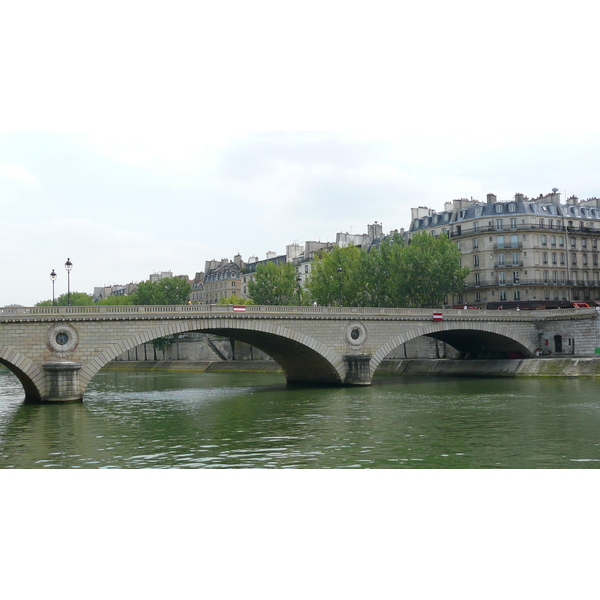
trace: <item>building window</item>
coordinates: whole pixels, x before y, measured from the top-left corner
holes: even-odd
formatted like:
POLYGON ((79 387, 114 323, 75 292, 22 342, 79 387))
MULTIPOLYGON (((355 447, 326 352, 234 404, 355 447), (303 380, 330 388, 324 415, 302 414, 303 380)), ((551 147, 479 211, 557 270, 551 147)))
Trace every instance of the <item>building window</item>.
POLYGON ((500 248, 504 248, 504 236, 497 236, 497 247, 500 248))
POLYGON ((582 237, 581 242, 582 249, 586 249, 587 247, 587 239, 582 237))
POLYGON ((501 290, 499 294, 500 301, 506 301, 507 296, 506 295, 506 290, 501 290))
POLYGON ((495 206, 495 210, 497 213, 501 213, 503 211, 503 207, 502 204, 498 204, 498 202, 495 206))
POLYGON ((552 254, 552 264, 555 265, 557 264, 557 254, 558 253, 554 252, 552 254))
POLYGON ((511 238, 511 246, 514 247, 518 247, 518 236, 516 235, 512 235, 511 238))
POLYGON ((592 247, 593 249, 597 249, 597 239, 593 239, 592 242, 592 247))
POLYGON ((475 232, 479 231, 478 230, 479 225, 478 222, 474 222, 473 225, 473 231, 475 232))
POLYGON ((547 284, 549 281, 549 273, 546 269, 543 273, 543 279, 545 284, 547 284))
POLYGON ((510 213, 511 212, 515 212, 516 208, 516 204, 512 203, 511 203, 508 205, 510 213))
POLYGON ((504 272, 499 272, 498 275, 498 284, 501 285, 506 285, 506 273, 504 272))
POLYGON ((516 229, 517 227, 517 219, 515 218, 511 218, 510 221, 510 229, 516 229))
POLYGON ((558 282, 558 273, 555 271, 553 271, 552 278, 554 284, 557 284, 558 282))
POLYGON ((548 254, 547 252, 543 252, 542 255, 542 260, 543 264, 548 264, 548 254))
POLYGON ((554 236, 551 236, 551 246, 556 247, 556 236, 552 235, 554 236))
POLYGON ((572 265, 575 266, 577 265, 577 256, 576 254, 572 254, 572 265))
POLYGON ((559 245, 560 247, 564 247, 564 236, 559 236, 559 245))
POLYGON ((503 220, 501 219, 497 219, 496 222, 496 230, 502 230, 503 228, 503 220))
POLYGON ((598 266, 598 256, 597 254, 593 254, 593 264, 594 266, 598 266))
POLYGON ((513 299, 516 301, 520 300, 520 290, 518 289, 514 289, 513 292, 513 299))
POLYGON ((475 295, 475 302, 479 303, 480 301, 481 303, 481 296, 480 292, 476 292, 475 295))
POLYGON ((588 264, 588 259, 587 254, 583 254, 582 257, 582 262, 583 266, 587 266, 588 264))
POLYGON ((504 266, 505 264, 505 255, 504 253, 500 253, 499 255, 498 253, 498 266, 504 266))
POLYGON ((473 265, 474 267, 478 267, 479 265, 479 255, 475 254, 474 256, 473 254, 473 265))
POLYGON ((547 244, 547 237, 546 235, 542 235, 541 238, 541 242, 542 246, 546 246, 547 244))
POLYGON ((512 265, 516 265, 515 266, 519 265, 519 254, 517 253, 512 253, 512 265))
POLYGON ((561 253, 560 256, 560 263, 561 265, 565 265, 565 253, 561 253))
POLYGON ((473 250, 479 249, 478 248, 478 238, 474 238, 472 241, 473 246, 473 250))
POLYGON ((475 273, 474 277, 475 281, 475 285, 478 286, 480 285, 480 275, 479 273, 475 273))
POLYGON ((553 220, 551 219, 550 218, 548 228, 551 229, 553 229, 553 220))
POLYGON ((571 247, 574 248, 576 247, 576 240, 575 238, 571 238, 571 247))

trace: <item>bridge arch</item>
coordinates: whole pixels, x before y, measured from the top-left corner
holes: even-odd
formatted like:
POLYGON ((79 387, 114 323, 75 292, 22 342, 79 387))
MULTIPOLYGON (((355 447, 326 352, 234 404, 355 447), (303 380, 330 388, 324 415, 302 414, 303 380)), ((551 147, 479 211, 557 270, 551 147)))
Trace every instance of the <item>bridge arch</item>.
POLYGON ((104 366, 121 354, 139 345, 164 336, 194 331, 219 335, 250 344, 263 351, 273 358, 281 367, 288 383, 308 383, 313 382, 337 384, 343 383, 346 373, 346 368, 343 357, 310 336, 283 326, 278 322, 263 320, 252 321, 225 318, 214 320, 200 320, 164 322, 128 338, 121 340, 98 354, 82 371, 80 378, 81 391, 83 394, 93 376, 104 366))
POLYGON ((0 364, 6 367, 18 378, 24 389, 26 402, 40 402, 44 391, 45 377, 42 368, 20 353, 4 346, 0 346, 0 364))
POLYGON ((403 333, 389 340, 373 354, 370 367, 372 375, 385 357, 400 345, 418 337, 425 336, 434 338, 447 343, 462 352, 469 352, 475 356, 480 352, 495 353, 502 352, 508 354, 514 352, 526 357, 532 357, 537 347, 529 340, 518 333, 510 332, 505 324, 461 323, 448 322, 438 323, 432 322, 403 333))

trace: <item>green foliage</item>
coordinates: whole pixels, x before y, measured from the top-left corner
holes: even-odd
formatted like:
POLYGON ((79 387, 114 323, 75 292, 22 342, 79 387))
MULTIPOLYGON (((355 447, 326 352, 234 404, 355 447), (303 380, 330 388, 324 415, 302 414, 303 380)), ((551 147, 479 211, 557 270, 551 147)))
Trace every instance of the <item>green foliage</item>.
POLYGON ((223 304, 230 305, 228 304, 237 305, 250 305, 255 303, 252 299, 247 299, 234 295, 232 295, 228 297, 224 297, 220 298, 217 304, 223 304))
POLYGON ((130 305, 134 304, 134 300, 133 296, 119 295, 115 296, 111 295, 101 300, 96 303, 98 305, 130 305))
POLYGON ((156 282, 146 281, 142 282, 138 285, 136 293, 132 295, 133 304, 140 305, 169 305, 184 304, 188 301, 191 291, 191 286, 189 282, 177 277, 171 278, 163 278, 156 282))
MULTIPOLYGON (((94 304, 92 296, 88 294, 79 292, 71 292, 70 297, 70 306, 90 306, 94 304)), ((57 297, 55 301, 55 305, 60 306, 68 306, 68 294, 66 293, 57 297)), ((53 304, 52 300, 46 300, 36 303, 36 306, 52 306, 53 304)))
MULTIPOLYGON (((295 266, 291 263, 285 263, 278 265, 273 262, 267 262, 262 264, 258 265, 256 275, 248 284, 248 290, 251 297, 255 304, 264 305, 299 305, 299 296, 295 273, 295 266)), ((302 296, 300 296, 300 304, 302 301, 302 296)))
POLYGON ((430 307, 442 305, 445 294, 460 293, 464 287, 464 281, 469 272, 469 268, 460 268, 460 253, 454 242, 446 236, 433 236, 422 233, 414 237, 403 253, 401 266, 403 275, 402 289, 406 302, 403 306, 412 307, 430 307))
POLYGON ((151 341, 155 350, 165 351, 168 348, 172 341, 172 338, 169 336, 162 336, 151 341))
POLYGON ((445 295, 462 291, 465 278, 470 270, 460 267, 460 254, 454 243, 446 236, 434 236, 421 234, 414 236, 408 246, 400 236, 384 240, 380 246, 368 252, 356 247, 335 248, 330 252, 324 252, 313 265, 307 288, 312 298, 322 305, 368 306, 387 307, 432 307, 441 305, 445 295))
POLYGON ((338 247, 333 248, 331 252, 322 252, 312 265, 311 276, 306 286, 310 297, 320 305, 331 305, 362 306, 364 299, 364 290, 361 286, 361 281, 359 275, 359 266, 364 252, 359 248, 353 245, 344 248, 338 247))

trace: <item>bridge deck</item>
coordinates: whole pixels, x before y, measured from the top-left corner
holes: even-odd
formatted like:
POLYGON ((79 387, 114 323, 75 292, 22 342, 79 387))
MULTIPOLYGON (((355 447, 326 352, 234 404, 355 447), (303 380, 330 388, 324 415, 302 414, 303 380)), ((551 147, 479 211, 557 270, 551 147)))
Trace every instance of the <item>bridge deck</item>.
POLYGON ((588 317, 596 312, 596 308, 578 308, 528 311, 510 310, 475 310, 424 308, 335 307, 279 306, 249 305, 244 307, 244 312, 237 312, 233 305, 186 305, 150 306, 136 305, 114 306, 103 306, 18 307, 0 308, 0 322, 5 321, 25 320, 29 321, 110 319, 155 318, 192 318, 216 316, 222 316, 242 318, 256 317, 294 318, 386 318, 397 320, 428 320, 433 318, 433 313, 441 313, 443 319, 462 319, 491 321, 520 319, 525 321, 588 317))

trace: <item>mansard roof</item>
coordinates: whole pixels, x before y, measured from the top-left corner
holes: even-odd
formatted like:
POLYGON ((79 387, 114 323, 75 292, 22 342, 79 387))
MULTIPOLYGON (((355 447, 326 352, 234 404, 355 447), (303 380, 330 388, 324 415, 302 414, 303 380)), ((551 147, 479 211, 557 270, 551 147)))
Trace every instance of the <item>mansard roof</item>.
POLYGON ((532 215, 550 218, 554 217, 570 219, 600 220, 600 207, 593 207, 578 205, 559 205, 549 202, 521 200, 513 200, 504 202, 482 203, 475 204, 452 211, 445 211, 413 219, 410 228, 411 233, 437 226, 443 226, 487 217, 492 218, 499 218, 503 216, 532 215))

